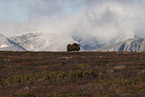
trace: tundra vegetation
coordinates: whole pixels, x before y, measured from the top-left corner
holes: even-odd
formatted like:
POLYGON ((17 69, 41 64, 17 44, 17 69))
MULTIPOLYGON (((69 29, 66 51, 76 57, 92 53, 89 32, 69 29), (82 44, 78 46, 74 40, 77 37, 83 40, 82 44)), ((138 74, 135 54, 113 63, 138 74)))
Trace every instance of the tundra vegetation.
POLYGON ((145 95, 145 52, 139 52, 141 53, 135 52, 68 52, 70 53, 64 52, 19 52, 9 52, 1 51, 0 54, 0 97, 70 97, 68 96, 77 97, 115 97, 113 96, 120 97, 144 97, 145 95))

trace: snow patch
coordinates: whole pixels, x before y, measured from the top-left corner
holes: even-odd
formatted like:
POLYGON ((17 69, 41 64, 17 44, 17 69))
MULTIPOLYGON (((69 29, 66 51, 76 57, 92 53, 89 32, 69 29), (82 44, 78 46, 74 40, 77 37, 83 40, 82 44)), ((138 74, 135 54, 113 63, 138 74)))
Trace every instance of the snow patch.
POLYGON ((1 45, 0 49, 1 48, 9 47, 11 45, 1 45))

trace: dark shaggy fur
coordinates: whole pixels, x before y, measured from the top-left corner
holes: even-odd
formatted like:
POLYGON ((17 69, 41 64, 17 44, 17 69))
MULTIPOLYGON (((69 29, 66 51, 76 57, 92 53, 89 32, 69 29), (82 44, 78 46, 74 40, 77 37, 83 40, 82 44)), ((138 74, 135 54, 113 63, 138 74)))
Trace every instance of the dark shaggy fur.
POLYGON ((73 51, 79 51, 80 49, 80 45, 76 43, 72 43, 74 44, 68 44, 67 46, 67 50, 68 52, 73 51))

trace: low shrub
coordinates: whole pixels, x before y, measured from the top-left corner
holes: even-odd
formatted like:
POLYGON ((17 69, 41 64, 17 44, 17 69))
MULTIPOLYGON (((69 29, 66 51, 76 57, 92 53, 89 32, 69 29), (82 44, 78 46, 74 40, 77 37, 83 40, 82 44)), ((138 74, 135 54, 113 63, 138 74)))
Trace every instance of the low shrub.
POLYGON ((73 71, 67 72, 61 71, 45 72, 39 72, 34 74, 20 75, 16 75, 5 78, 2 78, 2 82, 7 83, 5 84, 9 84, 22 83, 22 82, 25 83, 30 80, 35 81, 37 81, 41 79, 42 81, 47 80, 63 79, 68 78, 74 79, 81 78, 81 79, 86 76, 91 76, 95 77, 94 73, 92 73, 94 72, 90 70, 88 71, 82 71, 76 70, 78 71, 73 71))
POLYGON ((37 97, 35 95, 27 93, 28 94, 13 94, 8 97, 37 97))

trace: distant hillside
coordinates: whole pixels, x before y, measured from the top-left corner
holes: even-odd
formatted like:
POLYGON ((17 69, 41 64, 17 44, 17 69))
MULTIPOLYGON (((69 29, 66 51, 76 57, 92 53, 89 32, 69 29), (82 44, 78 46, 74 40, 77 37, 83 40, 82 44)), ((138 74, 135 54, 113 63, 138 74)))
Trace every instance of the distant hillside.
POLYGON ((20 46, 16 43, 10 40, 6 37, 4 35, 0 34, 0 51, 4 50, 5 51, 26 51, 26 49, 24 49, 24 48, 20 46))
POLYGON ((130 39, 116 43, 111 45, 105 46, 101 48, 95 49, 92 51, 131 51, 129 52, 137 51, 135 52, 145 51, 145 39, 143 38, 132 38, 130 39))

